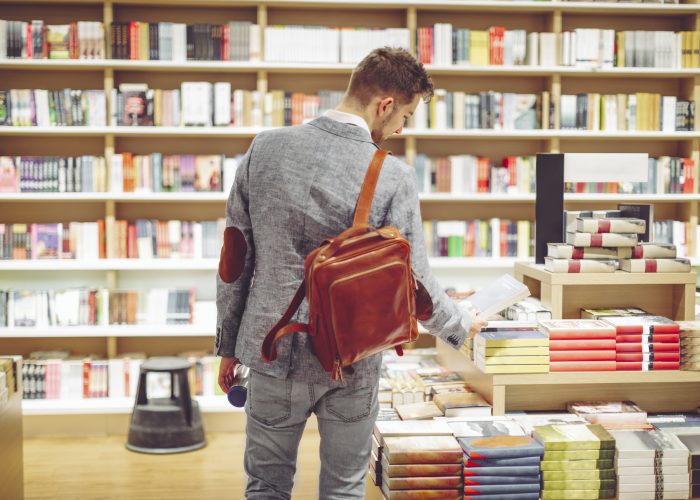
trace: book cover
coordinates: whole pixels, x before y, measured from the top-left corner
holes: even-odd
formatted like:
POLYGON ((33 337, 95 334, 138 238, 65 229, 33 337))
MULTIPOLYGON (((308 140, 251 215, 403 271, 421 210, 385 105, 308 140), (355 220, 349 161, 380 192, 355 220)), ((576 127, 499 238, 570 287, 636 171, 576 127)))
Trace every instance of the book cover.
POLYGON ((598 479, 576 480, 543 480, 543 490, 608 490, 616 488, 616 479, 598 479))
POLYGON ((668 370, 680 370, 680 362, 653 361, 655 362, 616 362, 616 371, 645 371, 668 370))
POLYGON ((644 316, 649 314, 647 312, 641 309, 628 307, 628 308, 595 309, 590 308, 581 309, 581 319, 607 319, 608 317, 631 316, 644 316))
POLYGON ((522 426, 513 420, 496 417, 492 419, 480 419, 460 421, 447 421, 448 427, 452 430, 452 434, 458 438, 470 438, 494 436, 527 436, 528 434, 522 427, 522 426))
POLYGON ((616 361, 621 362, 678 362, 681 360, 681 356, 679 352, 646 352, 626 353, 622 352, 616 354, 616 361))
POLYGON ((492 283, 473 294, 459 304, 462 308, 474 311, 483 318, 487 318, 522 300, 530 294, 529 288, 509 275, 503 275, 492 283))
POLYGON ((690 463, 691 469, 696 470, 700 469, 700 433, 696 434, 679 434, 678 438, 684 445, 689 451, 691 459, 690 463))
POLYGON ((617 233, 640 234, 644 234, 646 229, 646 225, 645 220, 633 218, 605 218, 601 219, 580 217, 576 221, 576 231, 584 233, 617 233))
POLYGON ((548 320, 539 322, 540 327, 546 332, 551 340, 586 339, 616 339, 616 330, 610 324, 600 320, 574 320, 548 320))
POLYGON ((658 243, 641 243, 633 248, 631 257, 627 257, 625 258, 640 259, 675 259, 677 256, 677 249, 675 245, 666 243, 658 243))
MULTIPOLYGON (((8 193, 9 192, 19 192, 19 186, 18 171, 13 157, 7 156, 0 156, 0 192, 8 193)), ((3 122, 0 116, 0 124, 3 122)))
POLYGON ((465 458, 464 465, 467 467, 489 467, 512 466, 530 466, 535 465, 539 466, 540 460, 540 456, 533 456, 531 457, 505 458, 497 459, 465 458))
POLYGON ((488 374, 508 374, 531 373, 548 373, 550 364, 524 365, 486 365, 481 357, 475 355, 474 362, 477 368, 481 371, 488 374))
POLYGON ((526 484, 512 484, 490 485, 464 485, 464 491, 465 495, 482 495, 486 494, 490 495, 499 494, 499 495, 511 493, 538 493, 540 490, 540 484, 524 483, 526 484))
POLYGON ((465 479, 477 476, 514 476, 518 477, 523 476, 536 476, 540 474, 540 466, 500 466, 498 467, 464 467, 463 471, 465 479))
POLYGON ((464 485, 494 485, 517 484, 537 484, 539 487, 541 479, 539 475, 534 475, 530 476, 517 476, 513 477, 501 476, 472 476, 464 478, 464 485))
POLYGON ((389 464, 386 458, 383 458, 381 462, 381 472, 389 477, 430 477, 453 476, 461 476, 463 465, 455 463, 453 464, 389 464))
POLYGON ((442 436, 403 436, 383 438, 384 448, 383 453, 389 464, 462 463, 463 457, 462 449, 454 437, 442 436))
POLYGON ((648 332, 650 333, 632 334, 621 334, 617 335, 616 339, 618 343, 673 343, 677 344, 681 341, 679 333, 660 333, 648 332))
POLYGON ((463 500, 539 500, 539 493, 502 493, 500 494, 464 494, 463 500))
POLYGON ((688 450, 678 438, 674 434, 660 430, 637 431, 635 430, 613 430, 609 432, 615 438, 616 444, 617 456, 619 459, 628 458, 647 458, 652 466, 655 459, 665 457, 672 458, 683 457, 688 458, 688 450))
POLYGON ((542 471, 542 479, 545 481, 560 481, 583 480, 612 480, 616 479, 617 474, 615 469, 596 469, 592 470, 553 471, 542 471))
POLYGON ((545 257, 545 269, 550 272, 555 273, 614 273, 617 269, 617 261, 613 260, 586 260, 564 259, 556 259, 549 257, 545 257))
POLYGON ((659 342, 645 343, 632 343, 628 342, 626 343, 618 343, 616 346, 617 353, 641 353, 664 352, 680 352, 680 344, 676 343, 659 342))
POLYGON ((600 234, 582 233, 578 232, 574 233, 568 232, 566 239, 566 243, 577 247, 633 247, 637 245, 638 241, 637 234, 630 234, 608 233, 600 234))
POLYGON ((544 452, 542 445, 532 438, 528 436, 492 436, 490 437, 458 438, 459 443, 467 455, 472 459, 484 458, 485 459, 510 458, 542 456, 544 452))
POLYGON ((541 461, 540 465, 541 471, 564 471, 592 470, 601 469, 615 469, 615 464, 613 459, 600 459, 598 460, 569 460, 541 461))
POLYGON ((475 349, 480 346, 484 348, 491 347, 528 347, 549 346, 549 340, 546 334, 537 330, 526 330, 522 331, 514 330, 497 332, 489 331, 480 331, 474 338, 474 345, 475 349))
POLYGON ((680 326, 672 320, 662 316, 644 315, 637 315, 633 316, 610 316, 603 319, 615 327, 618 335, 623 334, 648 334, 659 333, 674 334, 680 332, 680 326))
POLYGON ((533 437, 543 445, 546 451, 553 450, 575 450, 598 449, 614 449, 614 438, 608 433, 604 427, 598 424, 582 425, 571 424, 573 425, 558 425, 536 426, 533 431, 533 437))
POLYGON ((621 217, 630 217, 645 220, 645 233, 639 237, 639 242, 649 242, 652 238, 652 230, 654 226, 654 206, 651 204, 618 204, 618 208, 621 217))
POLYGON ((457 416, 465 410, 467 414, 471 408, 489 408, 492 406, 477 393, 473 392, 455 392, 453 393, 443 393, 435 395, 433 402, 446 417, 457 416))
POLYGON ((592 424, 599 424, 612 427, 619 425, 631 426, 629 425, 643 426, 647 425, 647 414, 633 402, 629 401, 613 402, 595 401, 593 402, 572 402, 568 403, 567 408, 570 412, 577 414, 584 418, 592 424))
POLYGON ((560 461, 583 460, 610 460, 615 458, 616 449, 593 449, 591 450, 545 451, 543 458, 544 461, 560 461))
POLYGON ((483 353, 485 358, 500 356, 549 356, 549 349, 545 346, 540 347, 488 347, 479 352, 483 353))
POLYGON ((398 405, 395 408, 402 420, 410 420, 431 419, 434 417, 439 417, 443 416, 443 412, 431 401, 424 402, 398 405))
POLYGON ((657 259, 645 258, 640 258, 636 259, 624 259, 620 261, 620 270, 633 273, 671 273, 690 272, 691 268, 691 264, 689 259, 683 258, 668 259, 662 258, 657 259))
POLYGON ((400 421, 379 421, 375 422, 374 431, 374 435, 378 438, 401 436, 412 436, 416 435, 425 436, 433 435, 438 436, 452 436, 452 430, 448 424, 444 421, 440 420, 400 421))

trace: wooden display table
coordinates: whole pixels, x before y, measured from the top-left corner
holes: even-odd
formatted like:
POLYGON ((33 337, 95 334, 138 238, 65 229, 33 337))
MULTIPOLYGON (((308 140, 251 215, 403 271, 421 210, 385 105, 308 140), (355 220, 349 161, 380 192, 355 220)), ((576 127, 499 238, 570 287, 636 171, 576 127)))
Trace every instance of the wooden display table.
POLYGON ((545 270, 543 265, 524 263, 515 263, 515 277, 527 285, 532 295, 540 299, 543 306, 551 310, 553 319, 569 319, 580 318, 580 308, 640 307, 652 314, 664 316, 676 320, 693 320, 695 316, 695 291, 697 276, 695 272, 685 273, 630 273, 619 271, 612 273, 582 273, 578 274, 552 273, 545 270))

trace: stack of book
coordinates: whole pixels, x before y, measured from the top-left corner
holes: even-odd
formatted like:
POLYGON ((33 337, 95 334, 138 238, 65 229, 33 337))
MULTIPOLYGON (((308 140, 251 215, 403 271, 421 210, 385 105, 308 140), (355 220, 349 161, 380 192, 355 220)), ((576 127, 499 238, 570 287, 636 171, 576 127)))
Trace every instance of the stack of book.
POLYGON ((682 443, 686 446, 690 454, 690 494, 691 498, 700 497, 700 434, 689 434, 685 435, 679 434, 678 437, 682 443))
POLYGON ((549 335, 550 372, 581 371, 616 371, 616 332, 615 327, 603 321, 597 320, 551 320, 540 322, 540 328, 549 335))
POLYGON ((686 370, 700 371, 700 322, 679 322, 680 330, 681 364, 681 369, 686 370))
POLYGON ((690 272, 691 268, 690 260, 684 258, 677 258, 677 249, 675 245, 667 243, 658 243, 646 243, 640 244, 633 248, 631 258, 620 260, 620 269, 627 272, 640 273, 669 272, 690 272))
POLYGON ((462 466, 462 451, 460 445, 452 435, 408 435, 406 436, 383 437, 381 457, 382 470, 381 491, 388 500, 410 498, 433 498, 462 500, 462 474, 458 471, 448 474, 446 465, 452 465, 452 471, 455 464, 462 466), (391 466, 405 466, 399 469, 404 476, 391 476, 396 469, 391 466), (433 471, 436 465, 442 466, 437 469, 446 475, 435 476, 433 471), (432 471, 423 476, 415 475, 421 469, 432 471))
POLYGON ((642 431, 617 430, 611 432, 615 440, 618 481, 618 500, 654 500, 660 498, 671 500, 683 500, 688 498, 689 475, 688 462, 689 453, 687 448, 674 434, 660 430, 642 431))
POLYGON ((541 500, 558 499, 597 499, 614 498, 616 493, 616 485, 614 464, 615 440, 600 424, 567 424, 565 425, 555 425, 535 426, 533 432, 535 439, 542 443, 545 451, 541 465, 543 479, 541 500))
POLYGON ((616 371, 680 370, 680 344, 679 336, 680 328, 678 324, 667 318, 661 316, 641 315, 634 316, 609 316, 604 319, 616 328, 616 371))
POLYGON ((512 498, 537 500, 539 498, 540 484, 539 464, 544 451, 543 447, 536 441, 515 421, 500 416, 481 421, 449 422, 464 452, 464 499, 512 498))
POLYGON ((547 335, 534 328, 513 328, 512 330, 490 331, 481 331, 474 338, 474 363, 481 371, 492 374, 515 373, 549 373, 549 340, 547 335))
POLYGON ((620 430, 645 430, 653 428, 647 421, 647 413, 634 403, 630 401, 622 401, 620 402, 572 402, 567 405, 568 410, 573 413, 580 416, 592 424, 599 424, 609 430, 615 429, 620 430))

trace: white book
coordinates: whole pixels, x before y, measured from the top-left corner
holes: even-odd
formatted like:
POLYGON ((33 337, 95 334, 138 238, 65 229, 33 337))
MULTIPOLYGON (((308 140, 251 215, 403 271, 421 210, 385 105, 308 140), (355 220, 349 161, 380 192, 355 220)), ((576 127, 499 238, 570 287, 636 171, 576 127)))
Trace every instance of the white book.
POLYGON ((544 32, 539 34, 539 65, 542 66, 549 67, 556 66, 557 60, 556 47, 557 49, 556 38, 556 33, 544 32))
POLYGON ((568 259, 556 259, 549 257, 545 257, 545 270, 555 273, 614 273, 617 268, 617 261, 613 260, 600 260, 568 259))
POLYGON ((633 273, 643 273, 666 272, 670 273, 683 272, 681 273, 690 272, 691 268, 690 261, 686 258, 664 259, 657 259, 641 258, 637 259, 624 259, 620 261, 620 270, 633 273))
POLYGON ((109 375, 108 388, 108 393, 110 398, 122 398, 126 397, 126 390, 125 360, 122 358, 112 358, 108 360, 109 375))
POLYGON ((212 122, 212 84, 209 82, 183 82, 181 85, 182 101, 182 121, 185 126, 211 126, 212 122))
POLYGON ((527 46, 527 56, 526 60, 528 65, 535 66, 539 66, 539 57, 540 53, 539 44, 539 33, 535 32, 528 33, 527 46))
POLYGON ((0 19, 0 59, 7 59, 7 29, 8 21, 0 19))
POLYGON ((510 275, 503 275, 486 287, 476 292, 468 298, 458 304, 464 309, 473 311, 482 317, 487 318, 522 300, 526 297, 530 295, 529 289, 522 283, 516 280, 510 275))
POLYGON ((202 224, 197 222, 193 223, 193 253, 194 251, 193 259, 203 259, 203 239, 202 224))
POLYGON ((626 234, 612 233, 596 234, 576 232, 577 233, 567 232, 566 243, 578 247, 633 247, 637 245, 637 234, 626 234))
POLYGON ((618 492, 617 496, 617 500, 686 500, 688 497, 688 491, 682 492, 665 492, 658 494, 654 491, 651 492, 634 492, 632 493, 618 492))
MULTIPOLYGON (((622 483, 618 485, 618 493, 647 493, 656 491, 656 485, 634 484, 622 483)), ((684 484, 678 483, 663 484, 663 498, 669 498, 665 496, 672 492, 678 493, 682 493, 686 496, 680 497, 684 499, 688 498, 688 492, 689 478, 684 484)))
POLYGON ((228 126, 231 122, 231 86, 230 82, 216 82, 214 85, 214 126, 228 126))
POLYGON ((676 102, 677 98, 674 96, 662 96, 662 104, 661 102, 662 110, 662 118, 661 116, 662 124, 662 132, 674 132, 676 123, 676 102))
POLYGON ((69 399, 83 399, 83 360, 73 359, 68 360, 63 360, 61 364, 61 376, 60 399, 64 400, 69 399))
POLYGON ((658 467, 652 462, 650 465, 637 467, 623 468, 618 467, 619 484, 655 484, 657 479, 663 477, 665 484, 683 484, 688 482, 688 469, 687 465, 658 467))

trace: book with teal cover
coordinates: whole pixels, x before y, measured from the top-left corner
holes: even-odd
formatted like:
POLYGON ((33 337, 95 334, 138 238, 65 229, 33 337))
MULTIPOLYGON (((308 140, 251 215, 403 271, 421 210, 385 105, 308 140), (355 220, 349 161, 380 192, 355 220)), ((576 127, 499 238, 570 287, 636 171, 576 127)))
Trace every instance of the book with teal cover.
POLYGON ((568 425, 557 425, 535 426, 533 432, 533 437, 538 441, 543 444, 545 451, 584 450, 615 449, 615 440, 605 428, 598 424, 583 425, 573 424, 568 425))

